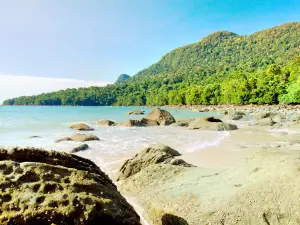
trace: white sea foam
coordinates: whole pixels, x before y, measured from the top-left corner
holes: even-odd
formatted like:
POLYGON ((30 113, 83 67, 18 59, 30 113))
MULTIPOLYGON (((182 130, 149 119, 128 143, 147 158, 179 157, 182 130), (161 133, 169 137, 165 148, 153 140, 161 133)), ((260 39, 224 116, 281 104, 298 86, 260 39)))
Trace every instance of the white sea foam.
MULTIPOLYGON (((87 151, 79 152, 78 155, 90 159, 106 171, 112 172, 112 168, 122 160, 132 156, 142 148, 157 143, 162 143, 170 146, 182 153, 187 152, 197 151, 209 146, 218 145, 222 139, 229 135, 229 132, 218 132, 210 131, 190 130, 180 127, 138 127, 134 128, 118 127, 100 127, 95 124, 96 120, 104 118, 122 121, 132 118, 125 114, 132 108, 116 107, 3 107, 0 113, 0 146, 30 146, 39 147, 61 151, 69 152, 81 143, 75 142, 67 142, 55 143, 56 139, 72 135, 77 132, 68 128, 69 124, 80 121, 87 122, 96 129, 87 133, 96 134, 101 140, 87 143, 90 147, 87 151), (40 136, 37 138, 28 138, 34 135, 40 136)), ((170 110, 177 118, 196 116, 199 115, 188 111, 174 111, 170 110)), ((136 119, 140 117, 133 117, 136 119)))

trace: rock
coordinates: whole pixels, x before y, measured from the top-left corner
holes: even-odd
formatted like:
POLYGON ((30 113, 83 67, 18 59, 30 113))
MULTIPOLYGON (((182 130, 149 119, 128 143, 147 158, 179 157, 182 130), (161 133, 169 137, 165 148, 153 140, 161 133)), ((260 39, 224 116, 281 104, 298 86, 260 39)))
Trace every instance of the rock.
POLYGON ((28 138, 40 138, 40 136, 37 136, 33 135, 35 136, 31 136, 28 138))
POLYGON ((190 123, 194 121, 196 119, 182 119, 184 120, 179 120, 175 123, 174 123, 169 126, 180 127, 188 127, 190 123))
POLYGON ((90 134, 82 134, 78 133, 73 135, 69 138, 73 141, 79 142, 92 141, 96 141, 100 140, 96 135, 90 134))
POLYGON ((133 111, 129 111, 128 114, 131 115, 142 115, 146 112, 142 110, 131 110, 133 111))
POLYGON ((217 131, 222 131, 233 130, 237 130, 238 128, 236 125, 225 123, 221 120, 217 118, 211 117, 201 117, 190 123, 191 124, 187 127, 190 129, 199 129, 217 131))
POLYGON ((71 125, 68 127, 75 130, 86 131, 90 131, 95 129, 93 128, 88 125, 84 123, 78 123, 76 124, 71 125))
POLYGON ((127 121, 122 123, 118 123, 117 126, 133 127, 135 126, 142 127, 140 126, 145 126, 147 125, 143 123, 142 124, 140 120, 129 120, 127 121))
POLYGON ((274 122, 279 123, 283 122, 285 119, 286 118, 282 115, 280 114, 276 114, 278 115, 273 115, 275 116, 271 117, 274 122))
POLYGON ((155 108, 145 117, 146 119, 153 120, 158 122, 158 124, 169 125, 176 122, 174 118, 168 111, 160 109, 161 108, 155 108))
POLYGON ((269 117, 265 118, 264 118, 257 121, 257 125, 262 126, 271 126, 275 124, 277 122, 275 122, 269 117))
POLYGON ((89 148, 90 147, 86 144, 83 144, 79 146, 72 149, 71 152, 71 153, 75 153, 81 151, 83 151, 89 148))
POLYGON ((160 124, 155 120, 152 120, 144 118, 143 117, 140 121, 141 123, 146 125, 149 126, 156 126, 160 124))
POLYGON ((55 141, 57 143, 65 141, 71 141, 73 140, 69 137, 66 137, 58 139, 55 141))
POLYGON ((170 214, 164 214, 161 219, 161 224, 164 225, 189 225, 187 221, 180 217, 170 214))
POLYGON ((182 166, 187 167, 191 167, 193 166, 180 159, 176 159, 173 157, 181 155, 179 153, 179 152, 173 149, 168 146, 159 144, 158 145, 156 144, 157 145, 152 145, 146 148, 145 148, 137 154, 132 158, 127 160, 122 166, 119 172, 118 176, 117 181, 123 180, 139 172, 150 165, 157 164, 166 164, 182 166))
POLYGON ((141 225, 140 220, 138 215, 125 199, 118 191, 116 187, 104 172, 91 161, 78 156, 61 152, 49 151, 33 148, 21 148, 16 147, 7 149, 0 148, 0 185, 1 207, 0 224, 5 225, 13 224, 28 225, 34 224, 45 225, 55 224, 74 225, 91 225, 95 224, 126 225, 141 225))
POLYGON ((116 124, 116 123, 110 120, 99 120, 95 123, 98 125, 103 126, 115 126, 116 124))
POLYGON ((208 110, 207 108, 201 109, 194 108, 190 111, 195 112, 209 112, 209 108, 208 110))
POLYGON ((253 117, 255 120, 259 120, 273 116, 275 114, 268 112, 261 112, 254 114, 253 117))
POLYGON ((228 115, 230 114, 226 115, 223 117, 223 120, 239 120, 243 118, 243 116, 241 115, 228 115))

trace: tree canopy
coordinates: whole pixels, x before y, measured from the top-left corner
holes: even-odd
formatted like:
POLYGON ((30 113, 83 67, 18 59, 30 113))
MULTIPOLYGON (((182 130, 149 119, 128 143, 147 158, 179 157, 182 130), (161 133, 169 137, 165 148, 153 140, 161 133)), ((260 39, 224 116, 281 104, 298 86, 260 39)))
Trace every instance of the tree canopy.
POLYGON ((300 23, 289 23, 246 36, 240 36, 231 32, 223 31, 214 33, 206 37, 199 42, 176 49, 167 54, 158 62, 128 79, 103 87, 94 87, 65 90, 33 96, 24 96, 7 100, 2 104, 9 105, 96 105, 102 106, 107 105, 156 105, 179 104, 274 104, 282 103, 289 104, 300 104, 300 23))

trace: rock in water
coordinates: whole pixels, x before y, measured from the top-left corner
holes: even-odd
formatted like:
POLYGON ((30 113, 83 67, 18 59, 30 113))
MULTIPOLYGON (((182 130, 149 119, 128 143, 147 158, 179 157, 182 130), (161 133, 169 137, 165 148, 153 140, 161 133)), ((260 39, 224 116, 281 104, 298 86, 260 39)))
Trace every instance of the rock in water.
POLYGON ((95 129, 93 128, 88 125, 84 123, 78 123, 76 124, 71 125, 68 127, 75 130, 86 131, 90 131, 95 129))
POLYGON ((81 151, 83 151, 89 148, 90 147, 86 144, 83 144, 79 146, 72 149, 71 152, 71 153, 75 153, 81 151))
POLYGON ((109 225, 141 225, 138 214, 134 210, 121 195, 115 186, 105 173, 91 161, 71 154, 49 151, 33 148, 16 148, 4 149, 0 147, 0 191, 1 205, 0 224, 5 225, 48 225, 52 224, 75 225, 94 225, 98 224, 109 225))
POLYGON ((81 142, 90 141, 96 141, 100 140, 96 135, 90 134, 82 134, 78 133, 73 135, 69 138, 73 141, 81 142))
POLYGON ((179 152, 173 149, 168 146, 160 144, 155 144, 157 145, 152 145, 147 148, 144 149, 133 157, 133 158, 126 161, 122 166, 119 172, 118 178, 117 179, 118 181, 123 180, 139 172, 150 165, 164 163, 162 164, 167 164, 181 166, 190 167, 194 166, 187 163, 183 160, 174 158, 175 156, 179 156, 180 154, 179 152))
POLYGON ((129 111, 128 114, 131 115, 142 115, 146 112, 142 110, 131 110, 133 111, 129 111))
POLYGON ((97 125, 104 126, 115 126, 116 124, 116 123, 110 120, 100 120, 96 122, 97 125))
POLYGON ((224 131, 233 130, 237 130, 238 128, 237 126, 233 124, 225 123, 221 120, 217 118, 211 117, 201 117, 190 123, 191 124, 187 127, 190 129, 199 129, 217 131, 224 131))
POLYGON ((142 124, 140 120, 129 120, 127 121, 122 123, 118 123, 117 126, 133 127, 136 126, 138 127, 145 126, 147 125, 143 123, 142 124))
POLYGON ((174 118, 168 111, 160 109, 161 108, 156 108, 152 110, 145 118, 149 120, 157 121, 159 125, 169 125, 176 122, 174 118))
POLYGON ((65 141, 71 141, 73 140, 69 137, 63 137, 65 138, 61 138, 54 141, 57 143, 65 141))

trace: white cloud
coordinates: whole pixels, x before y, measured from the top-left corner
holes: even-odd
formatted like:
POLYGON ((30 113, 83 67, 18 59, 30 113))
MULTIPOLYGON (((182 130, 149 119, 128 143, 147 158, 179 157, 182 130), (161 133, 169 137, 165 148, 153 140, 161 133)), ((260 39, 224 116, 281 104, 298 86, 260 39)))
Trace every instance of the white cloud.
POLYGON ((32 76, 22 76, 4 75, 0 75, 0 105, 6 99, 20 96, 33 95, 49 92, 61 90, 68 88, 88 87, 93 86, 105 86, 109 82, 102 82, 79 80, 75 79, 57 78, 36 77, 32 76))

